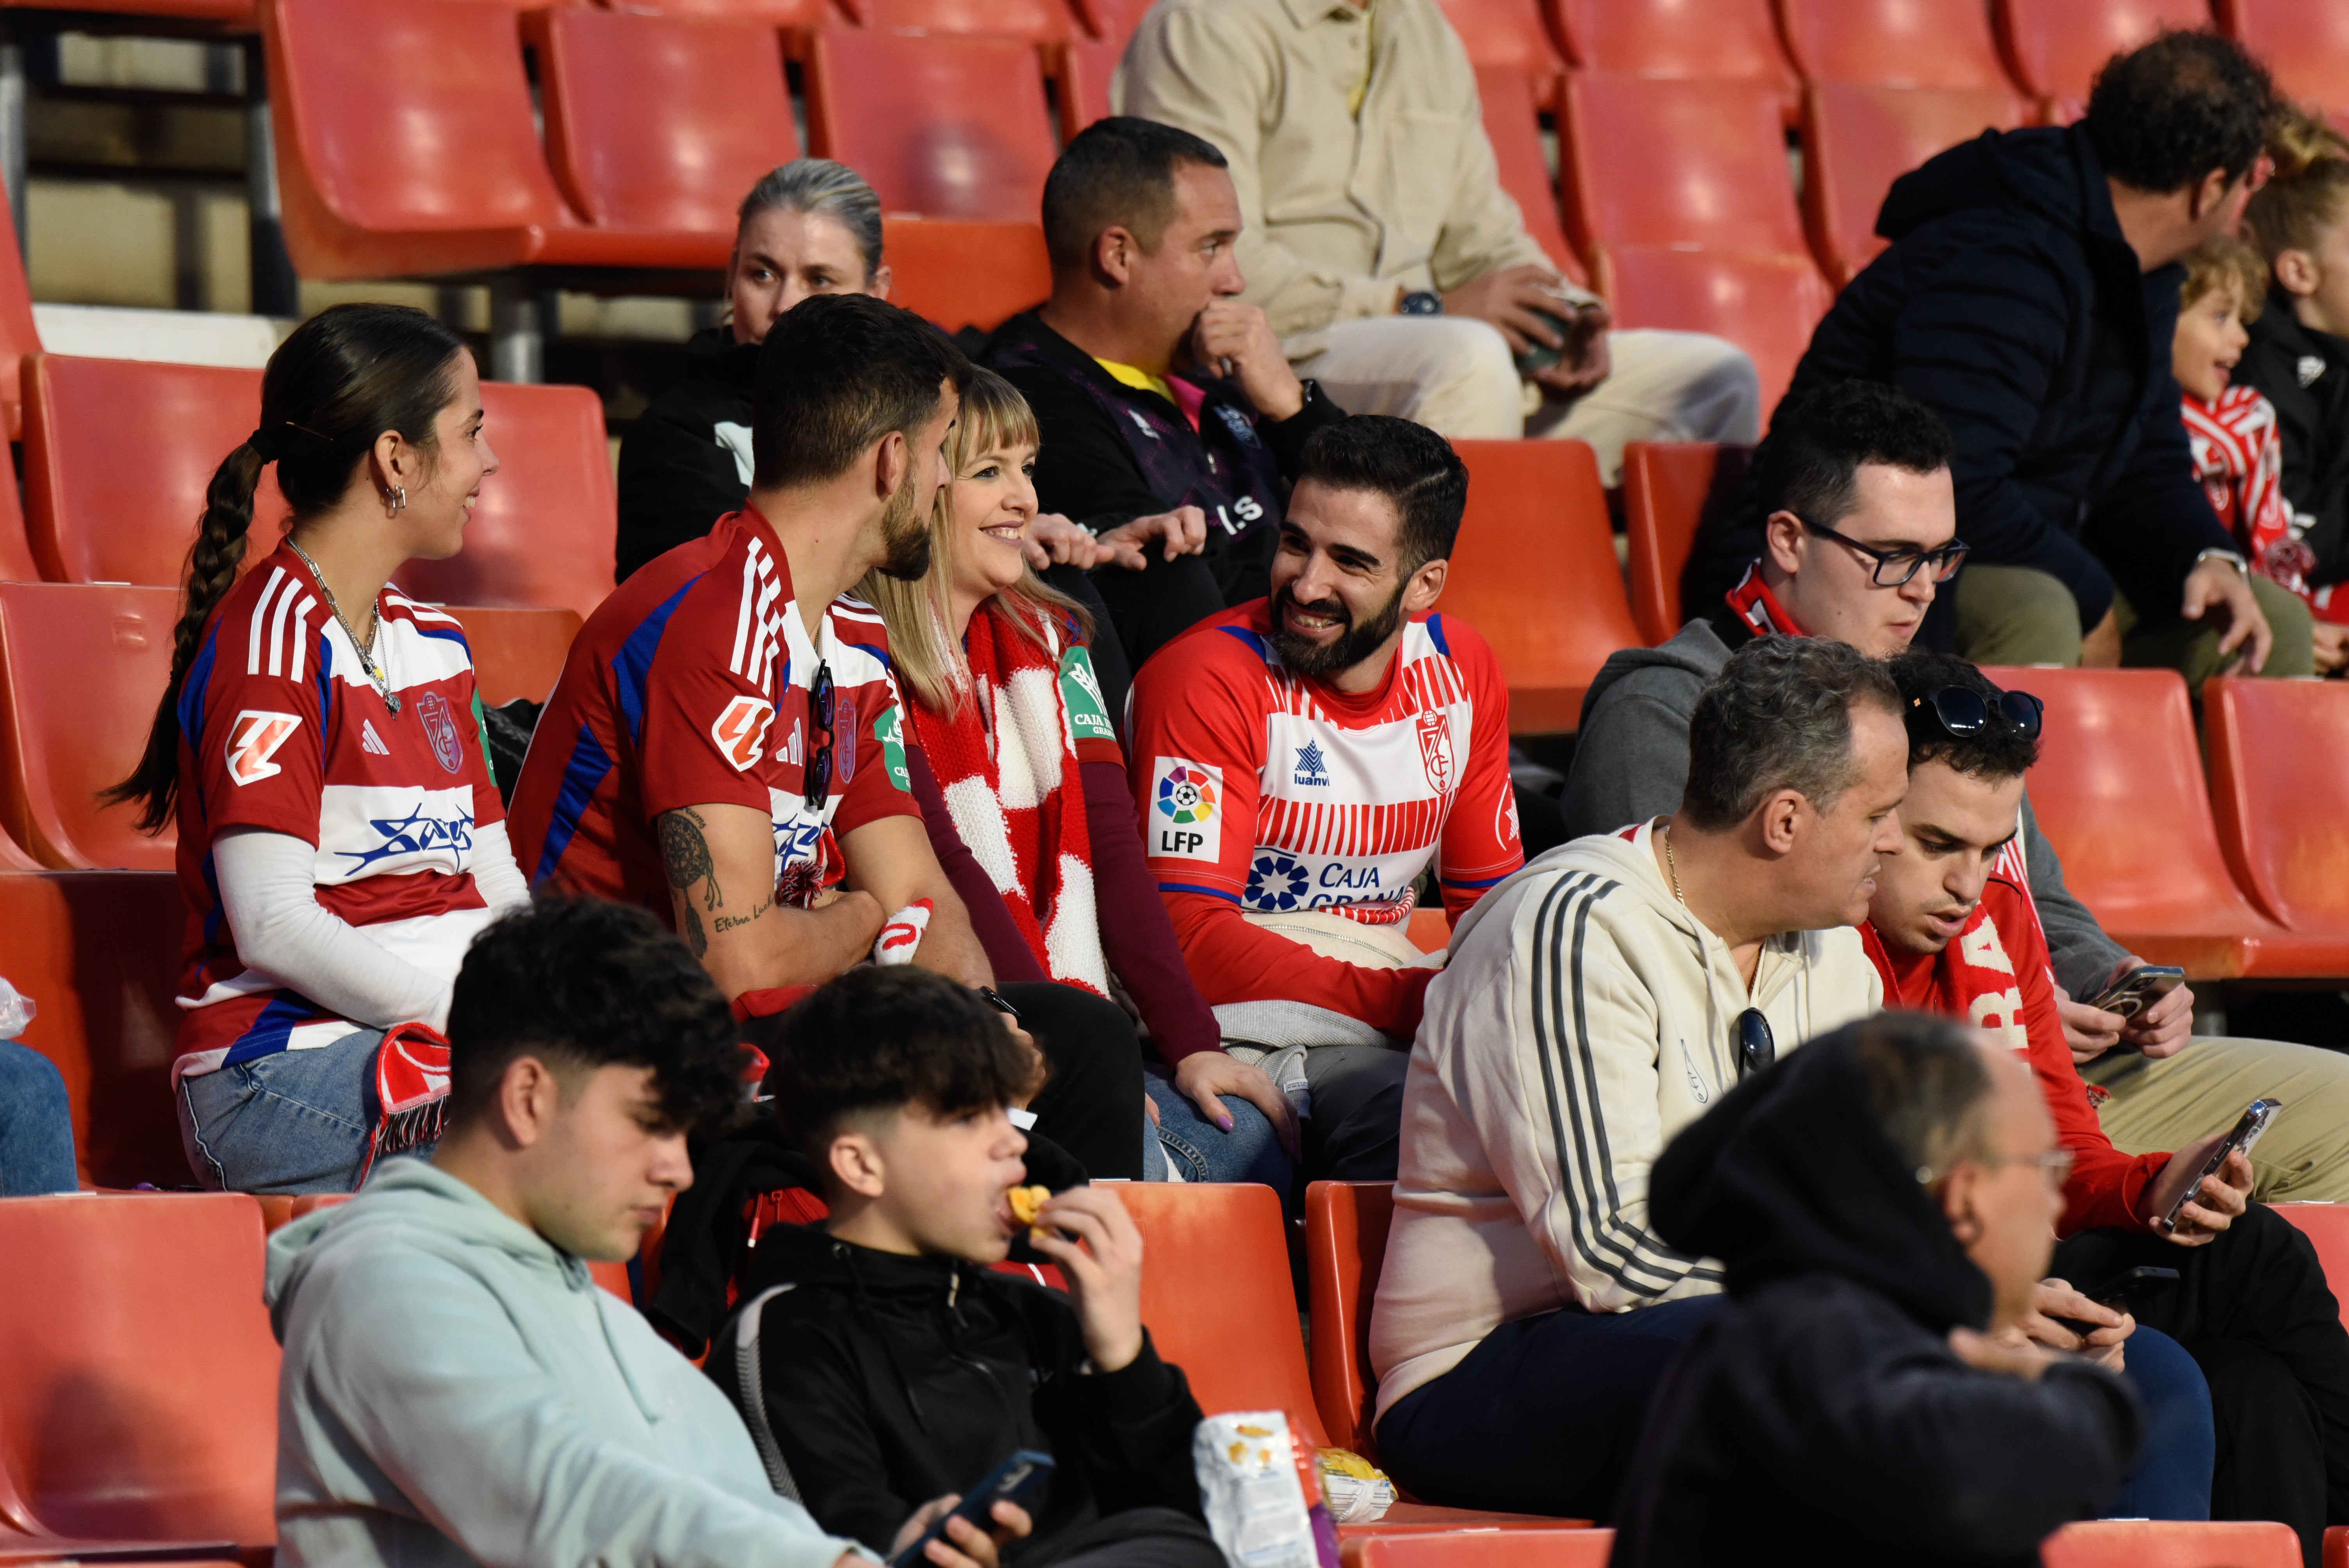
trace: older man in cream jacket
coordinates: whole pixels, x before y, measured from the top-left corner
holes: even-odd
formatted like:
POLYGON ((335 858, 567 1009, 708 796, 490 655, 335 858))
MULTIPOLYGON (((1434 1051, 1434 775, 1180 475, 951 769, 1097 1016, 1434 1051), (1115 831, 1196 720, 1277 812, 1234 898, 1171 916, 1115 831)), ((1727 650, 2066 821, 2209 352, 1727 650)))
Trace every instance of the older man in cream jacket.
POLYGON ((1898 852, 1907 744, 1896 691, 1882 665, 1842 644, 1767 636, 1743 648, 1704 691, 1692 723, 1691 785, 1676 816, 1576 841, 1538 858, 1484 898, 1454 938, 1449 966, 1430 988, 1406 1082, 1396 1208, 1371 1330, 1381 1461, 1414 1496, 1452 1505, 1603 1519, 1610 1510, 1645 1403, 1675 1348, 1722 1299, 1718 1267, 1670 1251, 1646 1227, 1647 1173, 1667 1142, 1756 1066, 1880 1006, 1881 985, 1853 926, 1866 916, 1880 856, 1898 852))

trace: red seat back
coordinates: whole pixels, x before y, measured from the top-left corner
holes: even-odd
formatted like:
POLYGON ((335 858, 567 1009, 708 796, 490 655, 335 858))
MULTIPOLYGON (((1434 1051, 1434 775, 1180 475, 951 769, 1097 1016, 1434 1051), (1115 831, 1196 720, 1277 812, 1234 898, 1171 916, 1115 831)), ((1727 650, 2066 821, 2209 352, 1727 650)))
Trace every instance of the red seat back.
MULTIPOLYGON (((21 432, 20 359, 42 348, 31 310, 29 289, 11 215, 0 211, 0 416, 5 416, 6 432, 12 440, 21 432)), ((0 573, 14 568, 4 531, 0 532, 0 573)))
POLYGON ((1072 9, 1083 31, 1094 38, 1112 43, 1122 48, 1150 7, 1150 0, 1072 0, 1072 9))
POLYGON ((2294 931, 2349 935, 2349 847, 2339 830, 2349 803, 2349 692, 2327 682, 2230 679, 2214 679, 2206 686, 2205 715, 2211 797, 2220 843, 2235 879, 2262 912, 2294 931))
POLYGON ((611 228, 709 234, 730 247, 742 196, 771 169, 799 155, 778 33, 768 21, 683 19, 564 6, 533 18, 546 149, 554 176, 574 208, 593 223, 611 228))
POLYGON ((2041 1560, 2045 1568, 2296 1568, 2303 1562, 2297 1536, 2289 1526, 2271 1522, 2173 1522, 2129 1520, 2085 1522, 2064 1526, 2042 1543, 2041 1560))
POLYGON ((1769 412, 1776 408, 1833 298, 1831 291, 1807 253, 1759 254, 1677 248, 1624 246, 1603 251, 1594 263, 1602 289, 1609 294, 1618 327, 1655 327, 1715 334, 1743 348, 1756 366, 1765 435, 1769 412))
POLYGON ((725 21, 753 22, 781 28, 808 28, 843 20, 842 15, 826 0, 598 0, 610 10, 681 17, 698 17, 725 21))
POLYGON ((1112 114, 1111 88, 1124 48, 1124 40, 1099 39, 1079 31, 1061 48, 1056 77, 1060 89, 1061 136, 1064 143, 1091 124, 1112 114))
POLYGON ((1271 1188, 1257 1184, 1133 1183, 1116 1188, 1144 1241, 1146 1259, 1142 1285, 1142 1316, 1160 1356, 1182 1367, 1203 1412, 1210 1414, 1246 1409, 1283 1409, 1311 1445, 1330 1446, 1319 1419, 1297 1317, 1280 1202, 1271 1188))
POLYGON ((1703 521, 1732 505, 1752 460, 1753 448, 1701 443, 1632 442, 1624 448, 1623 500, 1629 550, 1629 581, 1632 611, 1643 640, 1654 645, 1671 638, 1692 615, 1681 603, 1680 579, 1703 521))
POLYGON ((1438 0, 1442 9, 1475 67, 1515 70, 1546 94, 1554 88, 1565 64, 1541 14, 1538 0, 1438 0))
POLYGON ((1761 83, 1651 80, 1600 72, 1578 72, 1568 83, 1560 130, 1568 234, 1588 258, 1602 246, 1709 247, 1738 252, 1802 254, 1805 242, 1785 156, 1779 105, 1772 88, 1761 83))
POLYGON ((816 36, 810 48, 808 83, 808 129, 815 151, 850 165, 869 180, 887 210, 936 217, 1027 222, 1039 219, 1043 181, 1057 155, 1040 63, 1034 46, 1016 39, 829 28, 816 36))
POLYGON ((2012 129, 2024 122, 2024 105, 2017 96, 2000 90, 1908 88, 1821 81, 1804 89, 1801 133, 1806 175, 1802 206, 1813 249, 1831 281, 1840 287, 1889 243, 1874 232, 1877 217, 1893 181, 1948 148, 1978 136, 1984 129, 2012 129))
POLYGON ((170 870, 176 835, 169 827, 152 838, 136 831, 130 806, 99 807, 96 794, 125 777, 137 763, 168 676, 179 597, 173 590, 152 587, 0 583, 0 822, 35 857, 54 869, 112 868, 170 870))
POLYGON ((558 678, 570 646, 581 626, 583 617, 569 609, 460 606, 450 610, 462 625, 472 655, 478 689, 483 703, 495 707, 519 698, 543 704, 558 678))
POLYGON ((1319 1412, 1334 1445, 1375 1457, 1371 1415, 1374 1391, 1368 1350, 1370 1317, 1385 1252, 1392 1209, 1392 1182, 1314 1181, 1307 1195, 1307 1255, 1312 1324, 1311 1374, 1319 1412))
POLYGON ((1775 0, 1783 36, 1795 67, 1806 81, 1837 80, 1916 88, 2013 90, 2001 62, 1984 0, 1775 0))
POLYGON ((2349 10, 2333 0, 2213 0, 2220 27, 2270 67, 2277 88, 2288 98, 2318 103, 2339 121, 2349 117, 2349 10))
POLYGON ((1077 30, 1064 0, 843 0, 843 4, 869 28, 1023 38, 1034 43, 1058 43, 1077 30))
POLYGON ((2033 98, 2084 107, 2093 76, 2113 55, 2133 49, 2166 28, 2190 29, 2212 26, 2208 0, 1992 0, 1994 27, 2007 67, 2016 82, 2033 98))
POLYGON ((67 1090, 78 1160, 84 1179, 103 1187, 186 1185, 190 1178, 169 1084, 180 1010, 173 1005, 188 919, 173 876, 164 872, 0 874, 0 930, 7 934, 0 971, 38 1009, 21 1039, 57 1067, 67 1090))
POLYGON ((500 462, 499 472, 482 484, 460 554, 444 561, 411 560, 395 579, 411 595, 445 603, 569 609, 585 619, 615 586, 616 497, 601 400, 591 388, 574 386, 483 383, 484 434, 500 462))
POLYGON ((1495 155, 1501 185, 1519 207, 1526 228, 1558 269, 1578 283, 1587 282, 1587 274, 1567 241, 1561 222, 1555 182, 1542 148, 1537 100, 1533 82, 1520 71, 1510 67, 1478 66, 1476 75, 1483 123, 1495 155))
POLYGON ((1659 78, 1758 81, 1767 84, 1790 105, 1797 82, 1779 42, 1769 0, 1547 0, 1551 15, 1566 41, 1570 58, 1580 68, 1659 78))
POLYGON ((273 1545, 278 1352, 263 1300, 263 1231, 258 1207, 246 1195, 132 1193, 0 1200, 0 1253, 32 1271, 0 1295, 0 1465, 41 1523, 60 1533, 140 1541, 230 1541, 249 1551, 273 1545))
POLYGON ((1583 694, 1609 653, 1641 643, 1624 593, 1595 456, 1581 441, 1460 440, 1453 443, 1470 470, 1468 502, 1438 613, 1473 627, 1491 645, 1509 686, 1511 727, 1514 733, 1561 733, 1577 727, 1583 694))
POLYGON ((1615 1533, 1611 1529, 1502 1528, 1477 1525, 1472 1518, 1462 1528, 1361 1535, 1340 1540, 1343 1568, 1606 1568, 1615 1533))
POLYGON ((1050 266, 1040 225, 1034 222, 981 222, 885 214, 883 254, 893 273, 892 301, 949 330, 971 324, 989 330, 1012 315, 1044 302, 1051 292, 1050 266))

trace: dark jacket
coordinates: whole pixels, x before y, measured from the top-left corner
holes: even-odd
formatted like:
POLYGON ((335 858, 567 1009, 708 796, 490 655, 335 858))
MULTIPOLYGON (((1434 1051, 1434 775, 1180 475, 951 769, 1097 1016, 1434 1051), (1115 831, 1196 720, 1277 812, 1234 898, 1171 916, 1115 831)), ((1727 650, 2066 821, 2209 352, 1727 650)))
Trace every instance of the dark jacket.
POLYGON ((2277 290, 2251 330, 2251 340, 2235 372, 2238 379, 2260 390, 2276 408, 2282 453, 2282 490, 2292 511, 2311 517, 2302 540, 2314 552, 2318 563, 2308 578, 2313 587, 2349 580, 2349 340, 2300 325, 2286 296, 2277 290))
POLYGON ((1091 1371, 1075 1311, 1061 1293, 947 1257, 895 1255, 838 1241, 818 1228, 787 1226, 763 1233, 743 1279, 743 1308, 719 1335, 706 1368, 738 1406, 763 1453, 781 1456, 800 1497, 823 1528, 885 1553, 904 1521, 920 1505, 946 1492, 965 1492, 1020 1448, 1045 1451, 1058 1461, 1031 1536, 1006 1554, 1009 1562, 1049 1559, 1062 1541, 1106 1515, 1152 1505, 1201 1514, 1189 1446, 1202 1414, 1179 1368, 1160 1359, 1147 1339, 1136 1361, 1111 1375, 1091 1371), (740 1350, 747 1315, 758 1314, 752 1382, 740 1350))
POLYGON ((688 342, 688 369, 637 418, 622 443, 617 473, 616 573, 622 582, 644 563, 680 544, 706 536, 718 518, 740 508, 750 488, 748 471, 753 385, 760 347, 734 343, 730 327, 720 325, 698 333, 688 342), (733 427, 735 446, 721 442, 719 426, 733 427))
POLYGON ((1215 377, 1185 377, 1204 396, 1196 431, 1166 397, 1116 381, 1091 356, 1028 312, 1003 324, 984 354, 985 362, 1020 389, 1036 413, 1042 434, 1035 476, 1040 505, 1100 531, 1185 504, 1201 507, 1208 521, 1205 554, 1228 604, 1260 596, 1289 489, 1306 441, 1315 430, 1345 417, 1310 380, 1299 413, 1282 422, 1261 418, 1235 383, 1215 377))
MULTIPOLYGON (((1816 330, 1787 394, 1791 397, 1853 377, 1895 383, 1937 411, 1954 436, 1958 535, 1973 548, 1969 563, 2033 566, 2071 588, 2085 631, 2103 620, 2117 583, 2147 622, 2175 616, 2180 584, 2200 550, 2235 547, 2194 479, 2170 356, 2183 270, 2174 263, 2143 273, 2116 222, 2106 178, 2083 126, 1991 133, 1940 154, 1893 184, 1876 226, 1893 244, 1846 288, 1816 330)), ((1744 501, 1698 542, 1682 581, 1685 605, 1714 604, 1759 552, 1759 510, 1750 487, 1744 501)), ((1945 645, 1955 594, 1941 594, 1922 632, 1928 645, 1945 645)))
POLYGON ((1815 1041, 1739 1086, 1670 1145, 1653 1168, 1649 1198, 1652 1227, 1671 1248, 1723 1262, 1730 1303, 1687 1342, 1652 1401, 1618 1517, 1613 1568, 1698 1568, 1732 1560, 1821 1568, 1899 1563, 1917 1568, 2037 1564, 2037 1542, 2063 1523, 2090 1516, 2119 1489, 2142 1439, 2142 1412, 2125 1382, 2083 1361, 2064 1360, 2033 1382, 1971 1369, 1947 1346, 1952 1326, 1984 1327, 1992 1292, 1874 1117, 1853 1044, 1864 1022, 1815 1041))

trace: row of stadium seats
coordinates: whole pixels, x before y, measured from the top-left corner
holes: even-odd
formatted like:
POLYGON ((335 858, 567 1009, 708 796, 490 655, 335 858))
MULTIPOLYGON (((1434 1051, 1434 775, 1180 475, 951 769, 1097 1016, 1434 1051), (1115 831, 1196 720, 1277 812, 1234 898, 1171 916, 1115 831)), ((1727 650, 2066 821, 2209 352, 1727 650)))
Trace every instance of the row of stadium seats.
MULTIPOLYGON (((0 1293, 0 1563, 70 1555, 75 1540, 212 1547, 221 1559, 261 1560, 273 1544, 277 1349, 261 1296, 264 1228, 314 1204, 231 1194, 99 1194, 0 1201, 0 1254, 39 1270, 43 1287, 0 1293), (174 1342, 196 1352, 159 1355, 153 1332, 157 1311, 168 1312, 174 1342)), ((1131 1185, 1120 1190, 1148 1249, 1141 1312, 1161 1353, 1184 1368, 1205 1411, 1282 1408, 1310 1444, 1369 1440, 1361 1421, 1368 1318, 1392 1201, 1387 1183, 1316 1183, 1309 1193, 1308 1249, 1316 1346, 1310 1364, 1295 1320, 1286 1235, 1277 1195, 1257 1185, 1131 1185)), ((1476 1514, 1404 1502, 1376 1524, 1339 1527, 1348 1563, 1401 1568, 1506 1568, 1605 1563, 1609 1534, 1564 1521, 1476 1514)), ((2283 1568, 2299 1561, 2295 1537, 2281 1524, 2165 1525, 2122 1522, 2069 1527, 2047 1544, 2047 1568, 2283 1568)), ((2349 1294, 2349 1206, 2302 1204, 2280 1210, 2313 1236, 2340 1291, 2349 1294)), ((605 1268, 598 1280, 624 1295, 625 1276, 605 1268)))

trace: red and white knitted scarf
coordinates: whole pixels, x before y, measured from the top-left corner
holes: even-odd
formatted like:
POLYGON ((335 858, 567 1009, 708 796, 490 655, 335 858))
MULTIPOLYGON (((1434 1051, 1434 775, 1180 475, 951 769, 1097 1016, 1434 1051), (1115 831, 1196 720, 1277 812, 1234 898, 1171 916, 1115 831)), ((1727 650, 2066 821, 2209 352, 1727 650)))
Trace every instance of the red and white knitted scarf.
POLYGON ((1107 995, 1107 972, 1101 944, 1083 787, 1061 681, 1061 629, 1042 624, 1049 647, 1040 647, 1009 622, 998 601, 988 601, 972 618, 964 640, 973 689, 956 715, 940 715, 919 702, 910 704, 916 733, 940 787, 958 836, 999 891, 1021 935, 1052 979, 1107 995))

